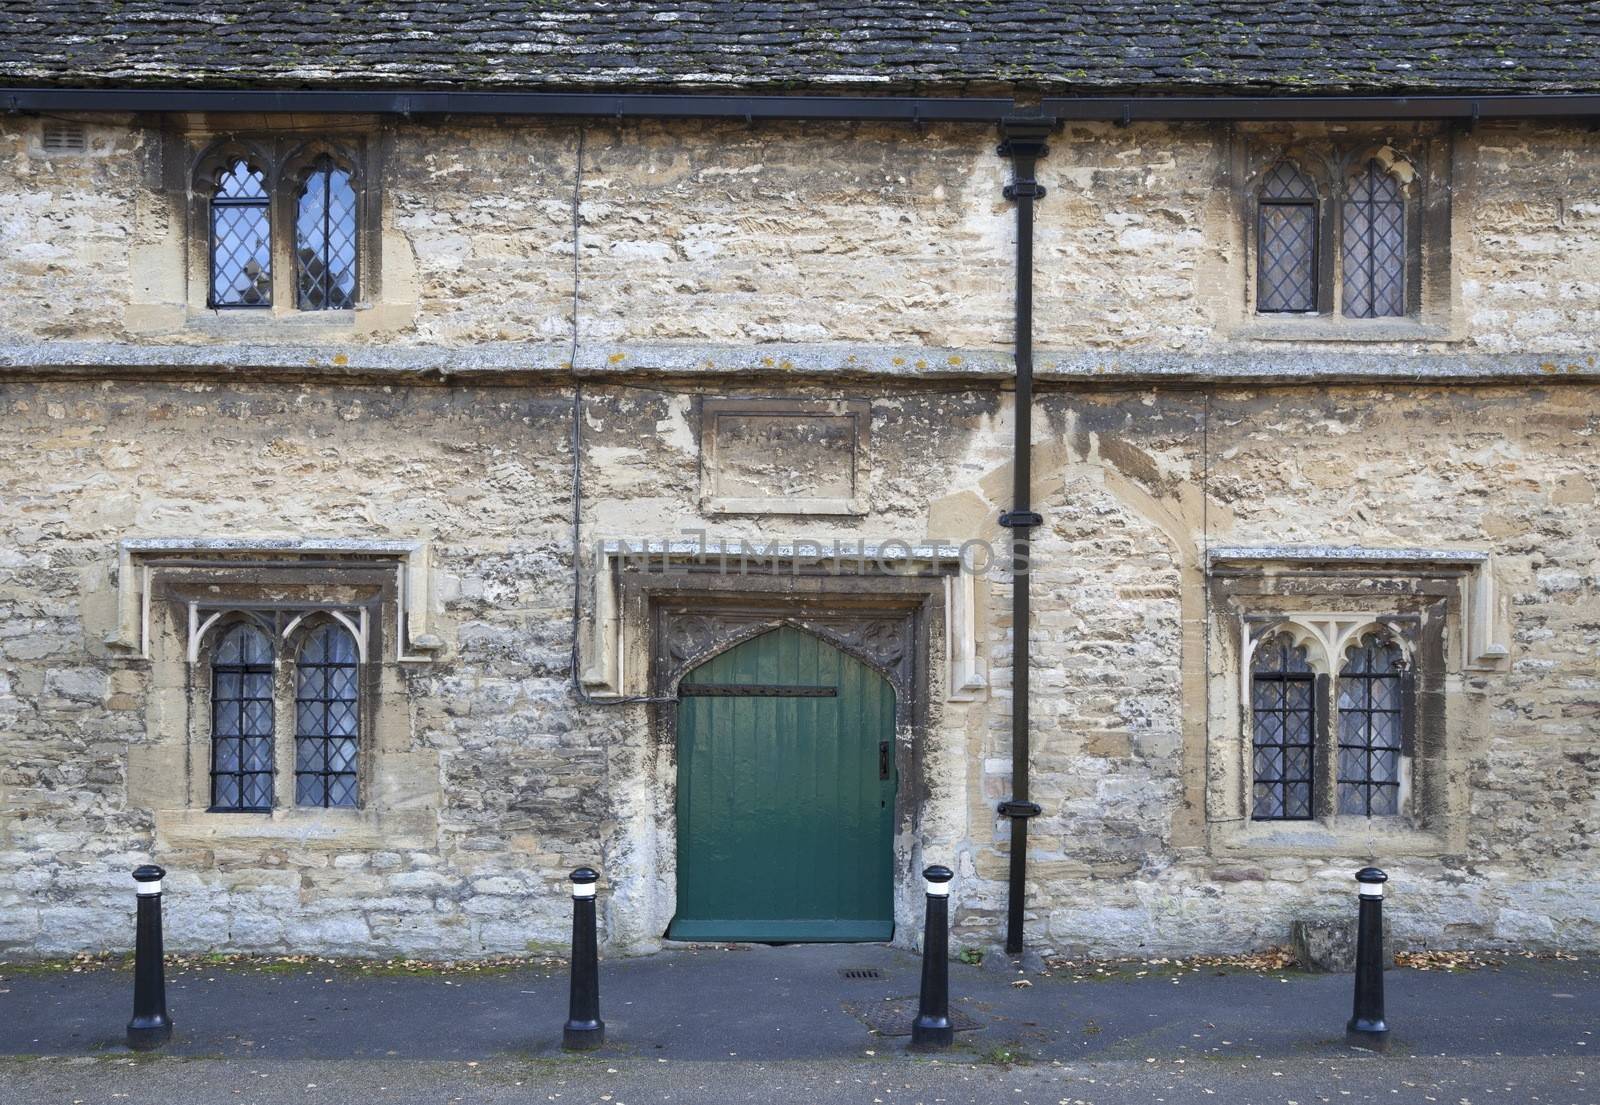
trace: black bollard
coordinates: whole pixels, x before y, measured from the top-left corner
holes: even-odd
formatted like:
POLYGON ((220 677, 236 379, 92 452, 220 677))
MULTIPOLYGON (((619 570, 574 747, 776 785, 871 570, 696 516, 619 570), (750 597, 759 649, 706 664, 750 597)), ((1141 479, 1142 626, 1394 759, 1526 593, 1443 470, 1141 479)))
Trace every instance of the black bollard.
POLYGON ((1347 1026, 1346 1043, 1376 1051, 1387 1051, 1389 1028, 1385 1021, 1383 976, 1383 929, 1382 908, 1386 873, 1374 867, 1366 867, 1356 873, 1359 889, 1359 909, 1353 1014, 1347 1026))
POLYGON ((563 1030, 563 1047, 568 1050, 592 1050, 604 1044, 605 1026, 599 1015, 598 960, 596 925, 596 886, 599 876, 595 870, 586 866, 575 869, 571 874, 573 905, 573 924, 570 981, 569 1016, 563 1030))
POLYGON ((948 867, 933 865, 923 871, 926 882, 926 915, 918 1015, 913 1023, 910 1048, 919 1051, 943 1050, 952 1046, 954 1033, 949 1016, 948 923, 949 886, 954 874, 948 867))
POLYGON ((161 881, 166 872, 157 865, 142 865, 133 872, 137 893, 134 1012, 127 1028, 127 1045, 134 1050, 151 1050, 167 1042, 172 1035, 172 1025, 167 1011, 164 981, 161 881))

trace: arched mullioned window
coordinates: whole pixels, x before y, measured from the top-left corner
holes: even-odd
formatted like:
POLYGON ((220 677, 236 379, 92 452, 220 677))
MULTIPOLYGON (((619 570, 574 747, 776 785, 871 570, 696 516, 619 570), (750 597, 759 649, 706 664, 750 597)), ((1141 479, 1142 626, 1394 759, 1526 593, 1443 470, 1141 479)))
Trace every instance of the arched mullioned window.
POLYGON ((1368 633, 1346 650, 1345 662, 1338 678, 1338 718, 1337 803, 1338 813, 1370 816, 1399 814, 1400 763, 1404 722, 1403 690, 1405 662, 1401 648, 1382 634, 1368 633))
POLYGON ((1317 270, 1318 258, 1318 199, 1314 182, 1286 160, 1277 164, 1263 179, 1258 195, 1257 248, 1257 310, 1262 313, 1313 312, 1318 306, 1317 270))
POLYGON ((272 809, 274 760, 273 658, 271 642, 265 633, 251 625, 238 625, 226 631, 212 656, 212 809, 235 811, 263 811, 272 809))
POLYGON ((1406 262, 1405 205, 1399 182, 1375 159, 1370 159, 1347 183, 1342 212, 1343 315, 1356 318, 1391 317, 1405 315, 1405 278, 1406 262))
POLYGON ((1278 633, 1260 642, 1256 649, 1251 678, 1252 734, 1252 818, 1259 820, 1299 820, 1313 817, 1314 744, 1317 728, 1316 675, 1308 664, 1305 647, 1297 647, 1289 633, 1278 633))
POLYGON ((296 805, 351 808, 357 804, 357 757, 359 733, 358 684, 358 654, 355 640, 344 627, 328 623, 310 632, 299 650, 296 674, 296 805))
POLYGON ((210 306, 215 307, 271 307, 271 262, 270 203, 263 171, 243 159, 234 160, 217 172, 210 202, 210 306))
POLYGON ((331 310, 353 308, 357 292, 357 199, 350 173, 325 154, 317 157, 305 174, 296 197, 295 248, 298 308, 304 310, 331 310))

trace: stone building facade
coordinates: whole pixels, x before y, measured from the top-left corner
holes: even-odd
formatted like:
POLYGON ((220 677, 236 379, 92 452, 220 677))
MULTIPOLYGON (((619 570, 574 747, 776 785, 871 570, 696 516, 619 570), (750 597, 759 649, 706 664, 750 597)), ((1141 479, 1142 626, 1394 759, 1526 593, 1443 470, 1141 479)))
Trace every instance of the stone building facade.
MULTIPOLYGON (((602 868, 605 939, 618 952, 659 948, 679 908, 682 683, 705 662, 787 625, 866 665, 894 690, 890 856, 893 940, 914 942, 924 862, 955 868, 958 943, 997 944, 1006 912, 1014 636, 1003 512, 1012 504, 1017 223, 993 123, 574 117, 100 108, 0 115, 0 795, 0 949, 36 954, 122 946, 132 865, 152 858, 169 868, 168 940, 185 949, 461 956, 537 952, 565 940, 565 872, 582 862, 602 868), (349 309, 302 310, 300 205, 322 157, 349 176, 354 291, 349 309), (217 176, 239 163, 259 173, 270 263, 250 277, 272 305, 216 309, 217 176), (247 772, 222 730, 266 709, 267 763, 247 772), (217 811, 222 786, 265 787, 264 811, 217 811)), ((1285 941, 1292 922, 1346 917, 1355 866, 1388 867, 1397 939, 1432 946, 1600 947, 1592 828, 1600 801, 1600 400, 1600 138, 1554 108, 1525 117, 1057 122, 1038 168, 1033 305, 1031 730, 1027 930, 1030 947, 1109 954, 1237 951, 1285 941), (1394 311, 1353 319, 1356 183, 1370 166, 1393 197, 1400 279, 1394 311), (1268 312, 1267 245, 1281 215, 1313 228, 1309 310, 1268 312), (1282 165, 1311 189, 1307 198, 1265 190, 1282 165), (1343 755, 1365 739, 1366 774, 1353 782, 1343 755)), ((87 86, 83 73, 38 59, 0 69, 9 85, 87 86)), ((1594 62, 1502 91, 1560 98, 1596 84, 1594 62)), ((1468 73, 1414 88, 1474 93, 1498 88, 1468 73)), ((1140 79, 1110 75, 1095 90, 1151 95, 1140 79)), ((1268 71, 1265 90, 1305 92, 1268 71)))

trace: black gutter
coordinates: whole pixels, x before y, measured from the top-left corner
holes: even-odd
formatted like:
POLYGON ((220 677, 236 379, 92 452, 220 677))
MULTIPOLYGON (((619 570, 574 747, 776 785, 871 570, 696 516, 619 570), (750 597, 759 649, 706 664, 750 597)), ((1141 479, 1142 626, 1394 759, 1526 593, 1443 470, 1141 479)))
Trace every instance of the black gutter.
POLYGON ((1556 118, 1600 118, 1600 95, 1571 93, 1508 95, 1321 96, 1164 96, 1154 95, 1047 98, 1026 109, 1010 98, 565 92, 538 92, 93 88, 0 88, 0 111, 27 112, 59 111, 272 113, 352 113, 407 116, 438 115, 544 116, 578 118, 668 118, 995 123, 1028 110, 1070 121, 1296 120, 1556 118))
POLYGON ((1010 955, 1022 953, 1026 887, 1027 821, 1042 811, 1030 798, 1030 534, 1043 520, 1031 508, 1031 479, 1033 356, 1033 250, 1034 202, 1046 194, 1035 178, 1036 161, 1048 152, 1044 141, 1056 123, 1050 118, 1011 118, 1001 124, 1002 141, 997 153, 1012 160, 1013 178, 1003 195, 1016 203, 1015 360, 1013 487, 1012 509, 1000 516, 999 524, 1012 530, 1012 798, 999 804, 999 812, 1010 819, 1008 906, 1005 948, 1010 955))

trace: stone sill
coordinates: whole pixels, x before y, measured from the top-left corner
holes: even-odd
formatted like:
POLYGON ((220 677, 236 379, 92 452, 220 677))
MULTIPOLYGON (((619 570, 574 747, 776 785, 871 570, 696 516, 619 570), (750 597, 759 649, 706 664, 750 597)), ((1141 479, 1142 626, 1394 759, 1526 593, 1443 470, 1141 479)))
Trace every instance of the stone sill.
POLYGON ((1409 342, 1447 342, 1454 338, 1448 327, 1414 318, 1387 319, 1347 319, 1318 315, 1269 319, 1256 318, 1237 327, 1227 336, 1234 341, 1360 343, 1409 342))
POLYGON ((267 813, 219 812, 191 809, 155 811, 156 836, 162 848, 203 849, 218 846, 289 846, 303 849, 337 851, 354 850, 427 850, 436 846, 437 814, 431 810, 315 809, 279 808, 267 813))
POLYGON ((1233 858, 1324 858, 1363 857, 1375 854, 1392 863, 1394 857, 1437 857, 1453 851, 1443 835, 1400 822, 1387 825, 1377 818, 1371 824, 1363 823, 1332 823, 1324 821, 1262 823, 1252 822, 1218 824, 1211 827, 1212 850, 1215 855, 1233 858))

